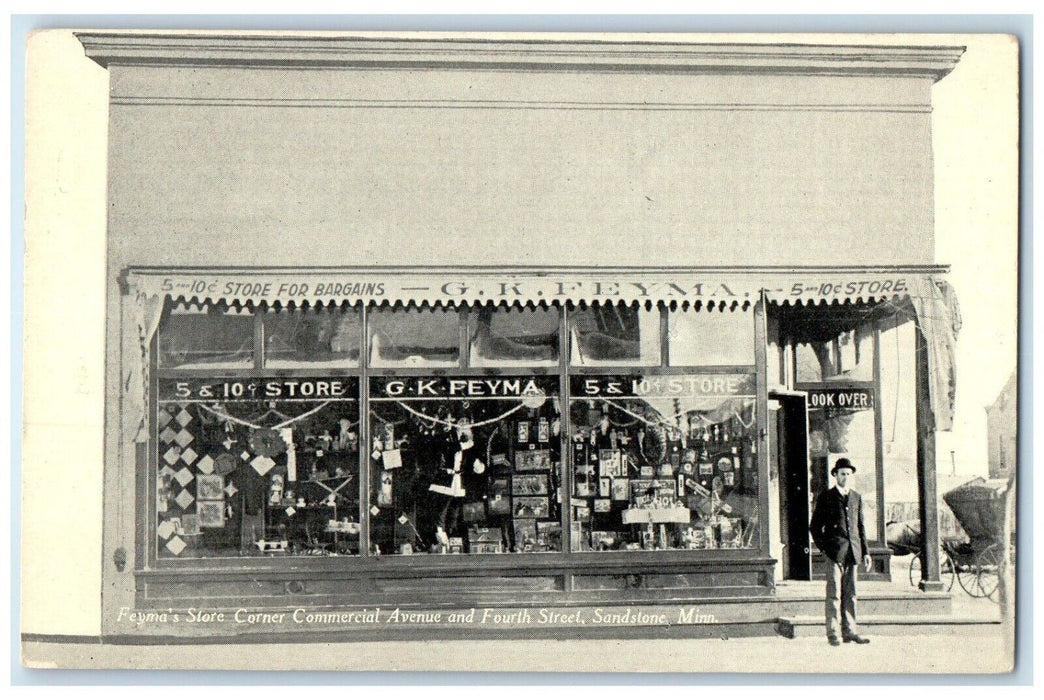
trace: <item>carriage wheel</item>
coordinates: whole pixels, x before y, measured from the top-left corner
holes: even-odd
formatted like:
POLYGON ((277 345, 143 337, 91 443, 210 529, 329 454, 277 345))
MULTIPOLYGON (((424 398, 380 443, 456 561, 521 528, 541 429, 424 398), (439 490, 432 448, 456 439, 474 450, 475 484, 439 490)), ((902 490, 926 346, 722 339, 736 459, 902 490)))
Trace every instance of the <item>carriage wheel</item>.
POLYGON ((919 552, 911 558, 909 569, 909 577, 910 585, 915 587, 918 586, 921 576, 921 557, 919 552))
MULTIPOLYGON (((940 549, 939 559, 940 563, 940 580, 946 592, 951 591, 954 585, 956 574, 955 566, 952 560, 944 550, 940 549)), ((921 579, 921 557, 919 552, 912 557, 909 569, 909 579, 912 586, 917 587, 921 579)))
POLYGON ((999 575, 1001 564, 1001 554, 999 546, 991 545, 977 556, 976 560, 978 572, 977 577, 977 585, 980 591, 980 595, 996 601, 999 584, 999 575))
POLYGON ((978 566, 974 564, 961 564, 956 566, 956 575, 958 582, 963 590, 970 596, 975 598, 984 597, 978 583, 978 566))

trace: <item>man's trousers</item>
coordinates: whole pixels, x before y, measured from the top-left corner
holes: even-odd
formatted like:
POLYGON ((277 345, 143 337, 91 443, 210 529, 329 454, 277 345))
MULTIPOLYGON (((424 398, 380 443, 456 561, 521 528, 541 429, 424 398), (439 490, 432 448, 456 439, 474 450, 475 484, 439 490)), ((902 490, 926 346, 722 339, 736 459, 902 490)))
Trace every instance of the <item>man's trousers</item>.
POLYGON ((832 562, 827 574, 825 610, 827 637, 849 637, 857 634, 856 611, 856 593, 857 567, 856 563, 840 564, 832 562))

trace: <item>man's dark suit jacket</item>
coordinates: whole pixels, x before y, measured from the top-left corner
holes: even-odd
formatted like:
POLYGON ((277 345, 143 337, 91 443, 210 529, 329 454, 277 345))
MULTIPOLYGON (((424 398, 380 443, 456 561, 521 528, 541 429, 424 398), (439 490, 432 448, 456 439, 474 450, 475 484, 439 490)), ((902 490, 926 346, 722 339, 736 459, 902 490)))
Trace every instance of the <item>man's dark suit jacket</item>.
POLYGON ((849 563, 858 564, 868 551, 863 517, 862 498, 855 490, 849 490, 846 509, 845 498, 836 488, 832 487, 820 495, 816 502, 810 526, 810 530, 813 540, 821 551, 834 562, 845 564, 849 563))

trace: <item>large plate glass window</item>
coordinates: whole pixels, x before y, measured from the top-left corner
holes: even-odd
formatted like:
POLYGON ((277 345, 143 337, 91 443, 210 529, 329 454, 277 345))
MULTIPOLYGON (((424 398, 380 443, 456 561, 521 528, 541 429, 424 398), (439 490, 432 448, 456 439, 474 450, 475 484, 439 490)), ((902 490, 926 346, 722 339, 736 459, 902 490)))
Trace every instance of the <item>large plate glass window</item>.
POLYGON ((371 546, 382 554, 417 554, 426 553, 475 554, 560 551, 562 540, 559 481, 561 454, 561 416, 557 376, 508 375, 492 377, 375 377, 370 380, 370 419, 372 443, 369 447, 370 479, 369 514, 371 546))
POLYGON ((472 367, 552 367, 559 363, 559 330, 560 314, 557 308, 512 308, 481 306, 471 309, 468 315, 469 362, 472 367))
POLYGON ((573 530, 571 539, 574 551, 597 550, 705 549, 757 548, 760 518, 758 504, 759 488, 756 453, 755 378, 752 373, 638 374, 572 377, 570 403, 573 530))
POLYGON ((177 303, 169 309, 159 336, 157 361, 160 368, 197 369, 220 368, 249 368, 254 366, 254 311, 244 308, 177 303))
POLYGON ((460 354, 461 338, 460 313, 456 310, 439 307, 431 308, 410 308, 381 308, 371 310, 368 315, 369 341, 369 366, 376 368, 447 367, 459 367, 461 360, 460 354))
POLYGON ((196 379, 159 378, 157 400, 156 549, 159 559, 283 555, 358 554, 359 387, 357 377, 235 377, 196 379))
POLYGON ((622 366, 655 366, 661 363, 661 348, 660 309, 647 309, 643 307, 618 304, 600 304, 574 309, 569 311, 570 355, 570 364, 575 367, 622 366))
POLYGON ((362 334, 362 315, 359 309, 344 307, 306 308, 284 308, 270 311, 263 316, 265 339, 264 366, 268 368, 287 369, 305 369, 331 367, 357 367, 360 362, 360 349, 362 334))
POLYGON ((153 503, 148 503, 157 559, 176 560, 222 557, 355 554, 359 552, 359 362, 362 337, 360 308, 346 306, 285 309, 235 309, 175 304, 158 330, 155 384, 153 503))

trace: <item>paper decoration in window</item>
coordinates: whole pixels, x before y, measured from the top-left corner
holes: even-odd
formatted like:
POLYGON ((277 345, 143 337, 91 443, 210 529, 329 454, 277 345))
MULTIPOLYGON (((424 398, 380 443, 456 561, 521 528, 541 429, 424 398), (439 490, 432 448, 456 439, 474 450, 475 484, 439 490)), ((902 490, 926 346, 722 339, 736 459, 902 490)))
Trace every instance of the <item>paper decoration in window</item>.
POLYGON ((204 474, 212 474, 214 470, 214 459, 209 455, 205 455, 196 465, 197 469, 204 474))
POLYGON ((159 410, 157 417, 157 423, 158 427, 162 429, 170 423, 173 418, 169 412, 165 410, 159 410))
POLYGON ((157 535, 163 539, 168 539, 175 531, 173 523, 169 520, 163 520, 157 528, 157 535))
POLYGON ((285 452, 287 447, 286 443, 277 431, 268 429, 260 429, 252 432, 249 438, 249 444, 250 448, 255 454, 266 457, 275 457, 285 452))
POLYGON ((254 470, 260 475, 264 476, 271 470, 275 463, 271 458, 264 456, 259 456, 254 458, 250 463, 254 470))
POLYGON ((185 542, 179 537, 176 536, 167 542, 166 548, 176 556, 180 554, 187 546, 185 542))
POLYGON ((234 484, 230 482, 224 489, 224 493, 231 499, 238 491, 234 484))
POLYGON ((186 467, 184 467, 174 475, 175 480, 183 487, 184 487, 193 480, 194 476, 191 470, 186 467))
POLYGON ((220 475, 226 476, 234 472, 238 465, 238 463, 234 455, 227 453, 223 453, 216 458, 215 463, 215 472, 220 475))
POLYGON ((191 465, 195 461, 198 455, 191 447, 185 450, 182 454, 181 458, 187 465, 191 465))
POLYGON ((383 465, 385 470, 393 470, 401 467, 402 465, 401 453, 399 449, 389 449, 391 450, 386 450, 382 453, 383 465))
POLYGON ((166 452, 163 457, 166 462, 171 465, 175 464, 179 460, 180 456, 180 451, 176 446, 171 446, 166 452))
POLYGON ((188 425, 188 423, 192 421, 192 416, 188 411, 183 408, 177 415, 175 418, 178 423, 183 427, 188 425))
POLYGON ((175 499, 175 502, 184 510, 188 508, 195 500, 193 496, 186 490, 182 490, 175 499))
POLYGON ((245 450, 241 452, 240 457, 243 461, 249 461, 251 456, 251 454, 247 451, 245 450))
POLYGON ((192 434, 183 428, 180 432, 178 432, 174 439, 177 444, 181 447, 184 448, 194 440, 194 438, 192 434))
POLYGON ((169 427, 165 427, 159 435, 160 439, 165 443, 170 443, 174 440, 178 433, 168 426, 169 427))
POLYGON ((226 438, 222 443, 226 450, 232 451, 231 450, 236 441, 229 437, 226 438))

